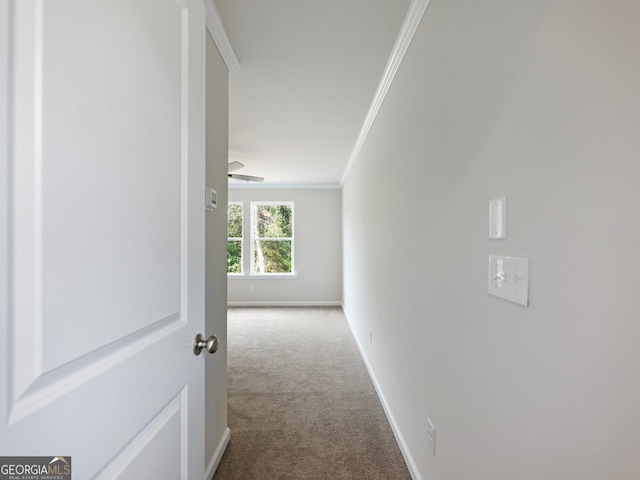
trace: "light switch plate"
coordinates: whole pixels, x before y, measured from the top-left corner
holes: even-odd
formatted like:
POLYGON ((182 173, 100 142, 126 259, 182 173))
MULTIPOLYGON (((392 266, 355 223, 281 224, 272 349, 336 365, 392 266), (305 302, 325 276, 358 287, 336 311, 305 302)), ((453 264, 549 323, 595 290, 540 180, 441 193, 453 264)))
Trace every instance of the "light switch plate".
POLYGON ((502 239, 506 238, 506 197, 500 197, 502 198, 491 199, 489 206, 489 239, 502 239))
POLYGON ((525 258, 494 255, 489 255, 488 293, 490 294, 527 307, 528 303, 529 281, 529 259, 525 258))
POLYGON ((217 191, 210 187, 206 186, 205 187, 205 207, 209 210, 213 210, 211 209, 217 208, 217 191))

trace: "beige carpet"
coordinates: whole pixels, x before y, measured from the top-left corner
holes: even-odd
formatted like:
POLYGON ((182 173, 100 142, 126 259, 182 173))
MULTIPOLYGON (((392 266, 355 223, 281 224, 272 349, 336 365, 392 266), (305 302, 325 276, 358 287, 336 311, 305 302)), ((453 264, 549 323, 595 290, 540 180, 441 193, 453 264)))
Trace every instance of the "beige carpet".
POLYGON ((355 479, 380 480, 411 479, 341 308, 306 308, 230 308, 228 316, 229 330, 229 426, 231 430, 231 441, 213 480, 290 479, 355 479))

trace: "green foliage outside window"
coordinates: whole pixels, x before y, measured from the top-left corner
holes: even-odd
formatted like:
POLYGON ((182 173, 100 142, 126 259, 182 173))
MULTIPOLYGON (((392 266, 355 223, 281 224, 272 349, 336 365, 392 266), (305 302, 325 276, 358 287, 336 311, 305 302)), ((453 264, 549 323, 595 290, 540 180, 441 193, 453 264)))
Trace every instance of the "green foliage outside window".
POLYGON ((254 273, 292 273, 292 268, 291 241, 280 241, 256 240, 256 244, 254 250, 254 273))
MULTIPOLYGON (((293 273, 293 204, 288 204, 253 204, 251 221, 252 227, 252 234, 251 238, 253 273, 257 274, 284 273, 293 273)), ((243 274, 243 205, 231 203, 228 207, 228 220, 227 273, 243 274)))
POLYGON ((228 273, 242 273, 242 244, 243 206, 239 204, 230 204, 228 207, 228 237, 227 260, 227 269, 228 273))
POLYGON ((228 241, 227 258, 227 273, 242 273, 242 252, 241 241, 228 241))
POLYGON ((242 228, 243 206, 240 204, 230 204, 228 207, 228 238, 242 238, 242 228))
POLYGON ((253 217, 254 227, 254 259, 254 273, 292 273, 293 269, 292 247, 293 233, 293 209, 291 205, 264 204, 266 205, 254 205, 253 217))

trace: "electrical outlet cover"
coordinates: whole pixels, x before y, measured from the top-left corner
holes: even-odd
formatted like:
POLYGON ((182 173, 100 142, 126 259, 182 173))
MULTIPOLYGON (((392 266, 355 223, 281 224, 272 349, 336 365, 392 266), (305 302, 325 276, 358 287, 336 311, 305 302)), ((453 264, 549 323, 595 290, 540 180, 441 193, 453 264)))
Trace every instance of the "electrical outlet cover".
POLYGON ((434 426, 430 420, 431 419, 427 419, 427 434, 428 438, 427 439, 429 448, 433 456, 435 456, 436 452, 436 431, 434 426))

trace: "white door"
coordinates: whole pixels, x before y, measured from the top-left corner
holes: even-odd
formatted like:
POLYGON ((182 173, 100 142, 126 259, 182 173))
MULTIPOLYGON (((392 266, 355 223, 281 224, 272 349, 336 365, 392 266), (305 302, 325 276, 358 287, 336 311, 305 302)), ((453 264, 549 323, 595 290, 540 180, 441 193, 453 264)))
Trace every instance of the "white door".
POLYGON ((194 356, 191 343, 204 326, 204 121, 205 14, 201 0, 0 0, 0 108, 0 206, 0 456, 71 456, 73 479, 202 479, 204 470, 204 355, 194 356))

